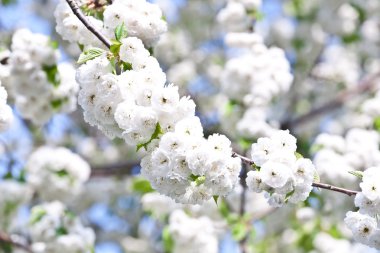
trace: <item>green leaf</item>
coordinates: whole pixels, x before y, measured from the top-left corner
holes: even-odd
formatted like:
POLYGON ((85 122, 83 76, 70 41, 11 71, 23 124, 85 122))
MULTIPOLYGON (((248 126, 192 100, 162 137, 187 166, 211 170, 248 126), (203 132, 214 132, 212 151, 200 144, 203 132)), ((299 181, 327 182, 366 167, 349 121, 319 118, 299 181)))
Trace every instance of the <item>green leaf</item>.
POLYGON ((78 60, 77 63, 80 64, 86 63, 88 61, 96 58, 102 55, 105 51, 103 49, 94 47, 87 50, 80 55, 78 60))
POLYGON ((260 10, 253 9, 249 9, 251 10, 247 10, 247 12, 246 12, 248 16, 256 20, 257 21, 263 20, 265 16, 263 12, 258 11, 260 10))
POLYGON ((67 235, 68 233, 67 229, 65 227, 61 226, 57 228, 56 231, 56 236, 67 235))
POLYGON ((155 191, 154 190, 151 186, 149 181, 141 178, 135 178, 132 184, 132 189, 135 193, 136 192, 143 194, 151 192, 155 191))
POLYGON ((139 144, 137 146, 137 151, 138 151, 142 148, 144 147, 145 150, 147 150, 147 146, 155 139, 159 139, 160 135, 164 134, 163 133, 161 127, 159 123, 157 123, 156 126, 155 130, 150 139, 148 142, 139 144))
POLYGON ((218 195, 214 195, 213 198, 214 201, 217 206, 218 206, 218 202, 219 196, 218 195))
POLYGON ((242 222, 238 222, 232 226, 232 231, 231 229, 232 236, 235 241, 239 241, 243 240, 246 236, 248 232, 248 229, 246 225, 242 222))
POLYGON ((79 43, 78 44, 80 51, 84 51, 84 45, 79 43))
POLYGON ((304 158, 303 155, 297 152, 295 152, 295 155, 297 160, 303 158, 304 158))
POLYGON ((69 175, 69 173, 64 169, 62 169, 54 173, 57 175, 59 176, 57 177, 68 177, 69 175))
POLYGON ((124 23, 120 24, 122 25, 119 25, 116 27, 114 32, 116 40, 120 42, 122 39, 127 37, 128 35, 128 33, 126 27, 124 23))
POLYGON ((253 141, 245 138, 239 138, 238 141, 239 146, 244 150, 248 150, 252 145, 253 141))
POLYGON ((59 47, 59 43, 57 41, 51 40, 49 44, 50 44, 50 46, 54 49, 58 49, 59 47))
POLYGON ((53 109, 58 110, 59 110, 64 103, 68 101, 68 98, 63 98, 65 99, 56 99, 51 101, 50 103, 53 109))
POLYGON ((17 180, 22 183, 25 183, 26 181, 26 176, 25 178, 26 174, 26 170, 24 169, 22 170, 21 170, 17 180))
POLYGON ((205 176, 202 176, 198 177, 195 181, 195 182, 197 186, 201 185, 206 181, 206 177, 205 176))
POLYGON ((7 180, 8 179, 12 179, 13 177, 12 173, 10 172, 12 171, 8 171, 3 177, 3 179, 7 180))
POLYGON ((363 172, 361 171, 351 171, 347 172, 361 179, 363 178, 363 172))
POLYGON ((118 55, 120 51, 121 43, 115 43, 110 46, 110 51, 111 51, 113 55, 117 56, 118 55))
POLYGON ((149 48, 148 49, 148 50, 151 56, 154 54, 154 49, 155 48, 151 47, 149 48))
POLYGON ((132 66, 131 63, 123 62, 122 63, 122 67, 123 71, 125 71, 132 70, 132 66))
POLYGON ((32 211, 29 223, 32 225, 33 225, 40 221, 47 213, 43 208, 39 207, 34 207, 32 210, 32 211))
POLYGON ((174 241, 170 233, 168 225, 167 227, 166 225, 163 229, 162 233, 162 237, 164 248, 165 253, 169 253, 173 251, 174 245, 174 241))
POLYGON ((361 37, 359 33, 356 32, 348 35, 343 36, 342 39, 345 44, 349 44, 360 41, 361 37))
POLYGON ((376 131, 380 132, 380 117, 376 117, 374 120, 373 125, 373 127, 376 131))
POLYGON ((287 203, 290 197, 295 193, 295 189, 294 189, 290 192, 289 192, 286 194, 284 202, 287 203))
POLYGON ((58 69, 57 65, 55 65, 49 66, 46 65, 42 66, 43 71, 46 73, 47 79, 54 87, 58 87, 60 83, 60 79, 58 71, 58 69))
POLYGON ((0 252, 3 253, 12 253, 13 251, 13 245, 10 243, 2 241, 0 241, 0 252))

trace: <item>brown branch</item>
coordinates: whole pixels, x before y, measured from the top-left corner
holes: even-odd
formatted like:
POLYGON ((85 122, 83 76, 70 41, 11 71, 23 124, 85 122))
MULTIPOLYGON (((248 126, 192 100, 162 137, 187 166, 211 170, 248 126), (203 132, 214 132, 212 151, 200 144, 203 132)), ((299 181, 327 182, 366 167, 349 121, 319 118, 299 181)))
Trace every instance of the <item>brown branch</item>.
POLYGON ((33 252, 29 245, 28 245, 23 242, 22 242, 21 238, 18 238, 13 236, 9 236, 9 235, 5 233, 0 231, 0 245, 3 243, 10 244, 13 246, 23 250, 29 253, 33 253, 33 252))
POLYGON ((88 30, 92 32, 107 48, 110 48, 111 46, 111 42, 102 34, 88 21, 86 17, 81 11, 78 5, 75 0, 66 0, 66 1, 72 10, 73 12, 88 30))
POLYGON ((356 191, 343 188, 333 186, 328 184, 322 183, 316 183, 316 182, 311 185, 318 188, 320 188, 325 189, 338 192, 343 193, 349 196, 353 196, 359 193, 356 191))
POLYGON ((376 73, 361 81, 359 85, 352 89, 344 91, 338 94, 335 98, 323 105, 319 107, 315 108, 311 110, 307 113, 296 118, 286 121, 281 124, 281 129, 291 129, 295 127, 303 124, 320 115, 331 111, 336 109, 340 107, 347 101, 355 95, 365 93, 371 91, 374 87, 376 83, 376 79, 380 77, 380 71, 376 73))
POLYGON ((134 167, 139 166, 139 162, 137 161, 128 161, 126 162, 122 162, 110 164, 100 165, 91 166, 92 170, 91 173, 91 177, 98 177, 117 176, 130 175, 134 167))
MULTIPOLYGON (((338 187, 331 185, 323 183, 319 183, 315 182, 311 185, 315 187, 316 187, 333 191, 343 193, 349 196, 353 196, 360 192, 352 190, 347 189, 338 187)), ((254 162, 254 161, 248 158, 238 154, 236 152, 232 152, 232 157, 239 157, 242 161, 242 162, 247 164, 251 166, 256 164, 254 162)), ((254 170, 256 169, 254 168, 253 168, 254 170)))

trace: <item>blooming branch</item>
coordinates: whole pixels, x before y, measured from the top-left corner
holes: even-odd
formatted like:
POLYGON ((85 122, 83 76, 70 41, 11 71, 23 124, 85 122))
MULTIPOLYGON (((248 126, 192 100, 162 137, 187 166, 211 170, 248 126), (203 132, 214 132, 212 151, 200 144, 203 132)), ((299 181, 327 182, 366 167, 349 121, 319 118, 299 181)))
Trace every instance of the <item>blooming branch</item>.
MULTIPOLYGON (((357 194, 358 192, 356 191, 338 187, 323 183, 315 182, 311 185, 318 188, 320 188, 338 192, 345 194, 349 196, 353 196, 357 194)), ((241 159, 243 163, 245 163, 253 167, 254 170, 256 170, 254 161, 235 152, 231 155, 234 157, 237 157, 241 159)))
POLYGON ((66 0, 66 1, 72 10, 73 12, 88 30, 92 32, 107 48, 110 48, 111 46, 111 42, 103 35, 88 21, 86 17, 80 10, 78 4, 74 1, 76 0, 66 0))

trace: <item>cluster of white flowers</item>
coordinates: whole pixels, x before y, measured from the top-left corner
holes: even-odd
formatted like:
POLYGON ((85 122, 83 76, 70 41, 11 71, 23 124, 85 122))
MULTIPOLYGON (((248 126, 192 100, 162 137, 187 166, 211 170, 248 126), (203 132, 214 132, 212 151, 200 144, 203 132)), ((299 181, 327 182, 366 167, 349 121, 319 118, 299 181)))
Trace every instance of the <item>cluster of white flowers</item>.
POLYGON ((351 87, 357 84, 359 79, 359 71, 360 67, 358 59, 356 53, 348 49, 338 45, 331 45, 324 51, 323 56, 323 61, 319 63, 314 67, 313 71, 313 75, 319 78, 328 80, 336 84, 341 84, 346 86, 351 87))
POLYGON ((13 121, 13 113, 11 107, 7 104, 7 100, 8 94, 4 87, 1 84, 1 79, 0 82, 0 132, 7 130, 9 128, 13 121))
POLYGON ((229 141, 225 136, 217 135, 210 136, 207 140, 203 138, 203 130, 199 118, 195 116, 195 103, 187 97, 180 98, 177 87, 173 85, 165 85, 166 77, 155 58, 151 56, 141 40, 135 37, 129 37, 121 40, 120 55, 120 60, 131 65, 131 69, 117 75, 112 73, 112 66, 105 55, 101 56, 89 61, 80 67, 77 73, 77 80, 80 84, 79 102, 84 110, 84 116, 86 121, 102 130, 109 137, 122 137, 130 145, 136 145, 145 148, 149 153, 142 161, 142 173, 159 192, 172 197, 177 201, 185 203, 200 203, 211 198, 215 195, 226 195, 233 187, 237 183, 240 169, 240 159, 231 157, 232 152, 229 141))
POLYGON ((151 183, 153 188, 157 189, 159 192, 169 196, 181 203, 200 204, 214 196, 227 195, 234 187, 238 182, 238 178, 240 170, 240 159, 231 157, 231 142, 224 136, 216 134, 210 136, 207 140, 203 138, 202 128, 198 117, 189 117, 179 122, 175 127, 175 131, 163 135, 158 146, 150 154, 143 158, 142 163, 142 173, 151 183))
POLYGON ((153 46, 158 40, 161 34, 165 33, 167 30, 167 26, 166 22, 163 18, 162 12, 158 5, 152 4, 143 0, 116 0, 104 10, 104 28, 109 37, 113 37, 115 28, 119 25, 123 23, 125 24, 129 36, 135 37, 139 37, 148 48, 153 46))
MULTIPOLYGON (((60 0, 55 10, 54 14, 56 21, 56 31, 63 39, 68 41, 72 43, 78 43, 85 46, 90 45, 97 46, 101 46, 101 42, 92 34, 75 15, 65 0, 60 0)), ((87 16, 88 21, 96 28, 101 31, 103 27, 103 22, 91 16, 87 16)), ((84 2, 80 1, 80 2, 77 1, 82 7, 84 2)))
POLYGON ((74 216, 70 211, 66 209, 62 203, 58 202, 52 202, 32 207, 29 225, 29 229, 32 245, 33 252, 39 253, 50 252, 59 253, 76 252, 87 253, 94 252, 93 246, 95 242, 95 234, 93 230, 82 225, 79 219, 74 216))
POLYGON ((11 46, 12 52, 9 59, 9 63, 11 67, 11 74, 9 86, 9 92, 14 97, 16 106, 22 116, 38 124, 44 124, 51 118, 54 113, 61 112, 70 112, 76 109, 76 94, 78 89, 78 85, 75 81, 75 71, 71 64, 63 63, 57 65, 59 52, 55 47, 49 37, 41 34, 34 34, 26 29, 20 29, 14 33, 11 46))
POLYGON ((227 30, 233 32, 239 32, 248 30, 253 24, 255 17, 255 11, 260 8, 261 4, 261 0, 228 0, 227 4, 218 14, 217 19, 220 24, 227 30))
POLYGON ((374 248, 380 249, 380 223, 378 219, 380 212, 380 167, 371 167, 363 172, 362 184, 361 182, 360 185, 362 191, 355 196, 355 206, 359 207, 359 211, 355 212, 350 211, 346 215, 345 222, 352 232, 355 240, 374 248))
POLYGON ((289 90, 292 83, 293 77, 291 73, 290 65, 282 49, 274 47, 268 48, 263 44, 262 39, 258 34, 238 33, 231 33, 226 36, 226 43, 234 47, 240 47, 248 49, 250 52, 234 58, 227 61, 223 74, 221 77, 222 91, 232 99, 240 101, 249 106, 258 105, 266 105, 275 97, 289 90))
POLYGON ((312 184, 316 173, 314 166, 309 159, 301 158, 297 159, 296 152, 296 139, 286 131, 278 131, 270 137, 259 138, 257 142, 252 145, 251 157, 258 169, 254 171, 249 171, 247 177, 246 181, 249 189, 256 192, 266 192, 266 196, 270 205, 275 206, 281 206, 288 201, 294 203, 306 200, 312 188, 312 184))
POLYGON ((0 191, 2 196, 0 199, 0 230, 4 231, 8 231, 10 228, 12 219, 17 215, 17 211, 20 206, 30 200, 31 196, 32 196, 32 192, 30 188, 27 184, 11 179, 8 179, 0 181, 0 191))
POLYGON ((205 216, 198 218, 192 218, 187 215, 183 210, 176 210, 170 215, 169 222, 169 231, 174 241, 174 246, 173 253, 194 253, 198 252, 217 253, 218 251, 218 241, 217 234, 213 225, 213 223, 209 218, 205 216))
MULTIPOLYGON (((103 21, 91 16, 87 16, 90 23, 100 31, 104 33, 110 38, 114 38, 114 32, 116 27, 122 24, 125 24, 129 36, 138 36, 144 43, 148 47, 152 47, 157 41, 161 35, 167 31, 167 25, 162 16, 162 13, 159 7, 144 0, 114 0, 111 5, 106 6, 103 15, 103 21)), ((55 15, 57 24, 56 29, 63 39, 67 40, 73 43, 78 43, 86 46, 90 45, 99 47, 100 43, 96 38, 81 22, 74 14, 65 0, 61 0, 55 11, 55 15)), ((81 3, 81 8, 86 8, 86 3, 81 3)))
POLYGON ((87 162, 85 161, 79 156, 65 148, 56 148, 44 146, 33 152, 26 163, 27 181, 37 192, 43 200, 49 201, 57 199, 64 200, 67 198, 74 196, 79 193, 83 185, 88 179, 90 175, 90 168, 87 162), (46 185, 49 185, 49 190, 46 190, 46 185))
POLYGON ((354 128, 349 130, 344 138, 337 135, 332 135, 324 133, 317 136, 312 148, 316 151, 313 161, 318 171, 326 182, 334 183, 335 185, 352 188, 355 184, 355 178, 347 172, 358 170, 362 171, 366 168, 379 164, 380 160, 380 152, 378 148, 380 141, 380 137, 377 131, 354 128))

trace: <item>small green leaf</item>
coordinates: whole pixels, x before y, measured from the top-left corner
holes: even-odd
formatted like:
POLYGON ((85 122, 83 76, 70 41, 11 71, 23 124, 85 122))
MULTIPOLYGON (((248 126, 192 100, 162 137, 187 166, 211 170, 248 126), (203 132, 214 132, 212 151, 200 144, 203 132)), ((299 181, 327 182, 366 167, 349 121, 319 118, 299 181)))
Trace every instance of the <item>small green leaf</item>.
POLYGON ((25 178, 26 174, 26 170, 24 169, 22 170, 21 170, 17 180, 22 183, 25 183, 26 181, 26 176, 25 178))
POLYGON ((168 225, 167 227, 166 225, 163 229, 162 233, 162 237, 164 248, 165 253, 171 253, 173 251, 174 245, 174 241, 170 233, 168 225))
POLYGON ((54 173, 57 175, 59 176, 57 177, 68 177, 69 175, 69 173, 64 169, 62 169, 54 173))
POLYGON ((78 46, 81 52, 82 50, 82 53, 84 49, 84 45, 79 43, 78 42, 78 46))
POLYGON ((347 172, 361 179, 363 178, 363 172, 361 171, 351 171, 347 172))
POLYGON ((132 70, 132 65, 131 64, 126 62, 122 62, 122 67, 124 72, 125 71, 132 70))
POLYGON ((3 179, 7 180, 8 179, 12 179, 13 177, 12 173, 10 172, 12 171, 8 171, 3 177, 3 179))
POLYGON ((156 126, 155 130, 150 139, 148 142, 139 144, 137 146, 137 151, 138 151, 142 148, 144 147, 145 150, 147 150, 147 146, 155 139, 159 139, 160 135, 164 134, 163 133, 161 127, 159 123, 157 123, 156 126))
POLYGON ((148 50, 151 56, 153 56, 154 52, 154 48, 153 47, 149 47, 151 48, 148 48, 148 50))
POLYGON ((57 41, 51 40, 49 44, 50 44, 50 46, 54 49, 58 49, 59 47, 59 43, 57 41))
POLYGON ((154 190, 151 186, 149 181, 146 180, 141 178, 135 178, 132 184, 132 189, 135 193, 136 192, 143 194, 151 192, 155 191, 154 190))
POLYGON ((115 29, 114 33, 115 35, 115 39, 120 42, 122 39, 127 37, 128 35, 128 33, 126 27, 124 23, 121 23, 123 24, 117 26, 115 29))
POLYGON ((232 236, 235 241, 239 241, 243 240, 246 236, 248 232, 248 228, 247 227, 244 223, 240 222, 238 222, 232 226, 232 231, 231 229, 232 236))
POLYGON ((110 52, 111 51, 114 56, 115 54, 115 56, 119 54, 121 45, 120 43, 114 43, 116 44, 112 44, 110 48, 110 52))
POLYGON ((55 65, 49 66, 46 65, 42 66, 43 71, 46 73, 47 79, 54 87, 58 87, 60 83, 60 77, 58 72, 58 68, 57 65, 55 65))
POLYGON ((39 207, 34 207, 32 210, 32 211, 29 223, 32 225, 33 225, 40 221, 47 213, 43 208, 39 207))
POLYGON ((205 176, 202 176, 198 177, 195 181, 195 182, 197 186, 201 185, 206 181, 206 177, 205 176))
POLYGON ((50 103, 53 109, 58 110, 59 110, 64 103, 67 102, 67 98, 63 99, 56 99, 51 101, 50 103))
POLYGON ((247 12, 246 12, 248 16, 256 20, 257 21, 263 20, 265 16, 263 12, 258 11, 260 10, 253 9, 249 9, 251 10, 247 10, 247 12))
POLYGON ((214 201, 217 206, 218 206, 218 202, 219 196, 218 195, 214 195, 213 198, 214 201))
POLYGON ((304 158, 303 155, 297 152, 295 152, 295 155, 297 160, 300 159, 304 158))
POLYGON ((373 125, 373 127, 376 131, 380 132, 380 117, 376 117, 374 120, 373 125))
POLYGON ((56 231, 56 236, 67 235, 68 233, 67 229, 65 227, 61 226, 57 228, 56 231))
POLYGON ((284 202, 287 203, 290 197, 295 193, 295 189, 294 189, 290 192, 289 192, 286 194, 284 202))
POLYGON ((102 55, 105 51, 103 49, 94 47, 87 50, 80 55, 78 60, 77 63, 80 64, 86 63, 88 61, 96 58, 102 55))

